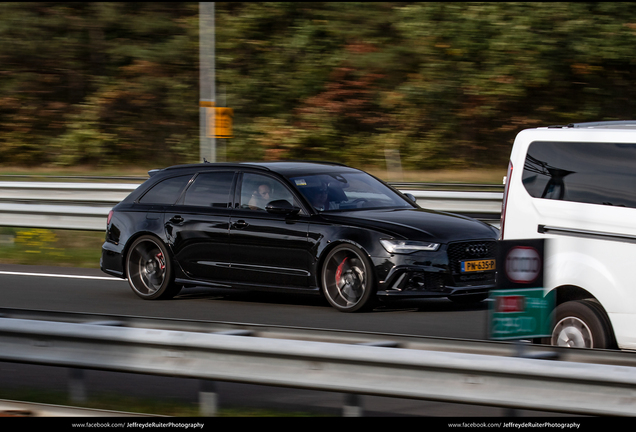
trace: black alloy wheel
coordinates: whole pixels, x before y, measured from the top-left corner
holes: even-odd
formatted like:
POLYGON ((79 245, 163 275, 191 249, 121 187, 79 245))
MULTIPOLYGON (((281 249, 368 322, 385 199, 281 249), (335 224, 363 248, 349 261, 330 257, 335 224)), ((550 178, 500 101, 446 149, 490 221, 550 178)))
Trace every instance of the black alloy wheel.
POLYGON ((352 245, 345 244, 336 247, 329 252, 322 267, 321 277, 323 293, 331 305, 336 309, 343 312, 352 312, 364 310, 371 308, 375 299, 375 289, 369 260, 360 249, 352 245))
POLYGON ((127 256, 126 267, 127 278, 132 289, 135 294, 144 299, 168 299, 173 297, 180 291, 181 286, 175 284, 173 280, 172 264, 166 248, 161 241, 151 236, 142 236, 135 241, 130 248, 127 256))

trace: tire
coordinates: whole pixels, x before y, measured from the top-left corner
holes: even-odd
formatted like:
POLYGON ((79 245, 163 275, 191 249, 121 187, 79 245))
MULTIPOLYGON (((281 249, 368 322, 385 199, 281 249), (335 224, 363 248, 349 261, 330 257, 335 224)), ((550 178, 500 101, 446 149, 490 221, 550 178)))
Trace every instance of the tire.
POLYGON ((329 252, 322 266, 321 277, 322 291, 331 306, 342 312, 355 312, 370 309, 375 303, 375 285, 369 260, 360 249, 352 245, 338 245, 329 252))
POLYGON ((596 348, 605 349, 614 348, 615 344, 613 335, 609 321, 605 313, 599 304, 590 300, 581 300, 579 301, 569 301, 561 304, 556 308, 555 313, 554 325, 550 341, 551 345, 568 347, 585 348, 596 348))
POLYGON ((136 295, 144 299, 168 299, 173 297, 180 291, 181 286, 175 284, 173 278, 172 263, 166 247, 161 241, 152 236, 143 236, 134 241, 129 250, 126 261, 126 274, 130 287, 136 295))

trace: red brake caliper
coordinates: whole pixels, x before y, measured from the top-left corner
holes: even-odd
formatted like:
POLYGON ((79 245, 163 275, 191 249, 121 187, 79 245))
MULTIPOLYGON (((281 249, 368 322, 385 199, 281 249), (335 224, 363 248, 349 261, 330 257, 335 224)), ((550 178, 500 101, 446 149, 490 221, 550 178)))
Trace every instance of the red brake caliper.
POLYGON ((335 277, 336 286, 339 286, 339 282, 342 275, 344 265, 348 259, 348 257, 341 262, 337 269, 335 277))
POLYGON ((165 268, 165 261, 162 253, 160 251, 160 253, 156 255, 156 256, 161 264, 161 270, 164 270, 165 268))

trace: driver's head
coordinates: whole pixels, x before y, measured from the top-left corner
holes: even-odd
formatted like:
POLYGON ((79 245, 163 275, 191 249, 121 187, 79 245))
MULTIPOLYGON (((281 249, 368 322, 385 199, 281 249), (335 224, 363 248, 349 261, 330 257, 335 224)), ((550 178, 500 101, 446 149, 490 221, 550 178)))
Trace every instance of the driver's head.
POLYGON ((271 190, 268 184, 263 184, 258 187, 257 192, 260 197, 264 199, 268 199, 270 198, 271 190))

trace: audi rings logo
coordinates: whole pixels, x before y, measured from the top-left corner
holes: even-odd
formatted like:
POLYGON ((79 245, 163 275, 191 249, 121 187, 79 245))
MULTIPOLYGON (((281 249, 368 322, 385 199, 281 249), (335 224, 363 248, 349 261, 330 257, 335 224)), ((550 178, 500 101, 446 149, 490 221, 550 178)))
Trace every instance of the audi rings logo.
POLYGON ((511 249, 507 255, 505 268, 506 274, 509 280, 516 283, 531 283, 537 279, 541 270, 541 260, 540 255, 537 250, 531 247, 523 246, 518 246, 511 249))
POLYGON ((482 256, 487 254, 488 253, 488 249, 487 245, 483 244, 474 244, 466 247, 465 252, 470 255, 475 256, 482 256))

